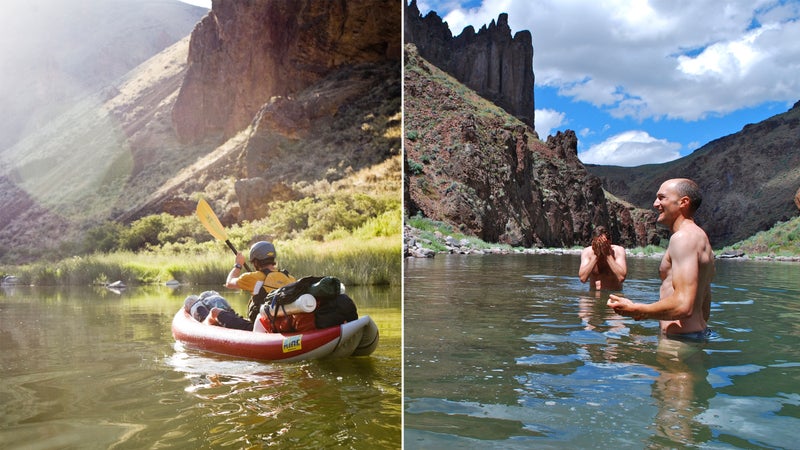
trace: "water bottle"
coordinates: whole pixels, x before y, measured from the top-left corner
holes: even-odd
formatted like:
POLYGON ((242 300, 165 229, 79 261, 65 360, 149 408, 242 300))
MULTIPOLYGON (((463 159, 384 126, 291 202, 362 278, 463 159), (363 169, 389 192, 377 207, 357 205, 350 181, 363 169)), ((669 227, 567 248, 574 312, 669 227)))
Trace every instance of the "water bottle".
POLYGON ((284 314, 312 313, 316 308, 317 304, 315 297, 312 295, 307 293, 298 297, 294 302, 284 305, 278 305, 274 306, 270 303, 265 305, 268 309, 271 316, 283 316, 284 314))

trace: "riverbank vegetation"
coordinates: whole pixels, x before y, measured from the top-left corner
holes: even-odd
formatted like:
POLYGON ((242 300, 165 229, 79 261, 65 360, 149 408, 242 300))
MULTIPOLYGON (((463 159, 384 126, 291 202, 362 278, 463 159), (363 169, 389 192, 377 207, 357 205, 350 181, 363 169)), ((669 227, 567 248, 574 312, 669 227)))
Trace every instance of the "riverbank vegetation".
MULTIPOLYGON (((780 222, 771 229, 757 234, 745 240, 728 247, 714 250, 716 254, 728 253, 732 252, 758 258, 795 258, 800 257, 800 216, 785 222, 780 222)), ((415 230, 415 235, 424 247, 435 252, 447 252, 448 248, 446 240, 448 236, 456 241, 466 243, 461 247, 467 247, 481 251, 491 250, 505 252, 524 252, 525 248, 514 248, 508 245, 487 243, 472 236, 467 236, 459 232, 453 227, 443 222, 435 221, 420 216, 406 217, 405 224, 415 230)), ((668 241, 664 240, 663 246, 649 245, 645 247, 636 247, 627 249, 629 255, 649 257, 661 255, 665 251, 668 241)), ((576 246, 570 249, 548 249, 563 251, 578 251, 584 247, 576 246)))
MULTIPOLYGON (((337 193, 310 197, 297 201, 271 203, 269 218, 233 225, 226 230, 231 243, 246 255, 250 244, 255 240, 269 240, 275 244, 278 254, 278 265, 298 277, 307 275, 336 276, 349 285, 399 285, 401 281, 401 238, 402 220, 400 200, 397 196, 337 193)), ((223 282, 233 263, 233 254, 224 243, 215 241, 195 216, 175 217, 167 213, 143 217, 127 226, 112 221, 99 224, 86 233, 83 241, 66 244, 65 249, 74 256, 53 260, 44 260, 20 266, 0 267, 0 274, 13 275, 18 283, 36 285, 75 285, 102 284, 120 281, 129 285, 163 283, 174 280, 184 284, 219 284, 223 282)))
POLYGON ((749 255, 767 257, 800 257, 800 215, 785 222, 780 222, 768 230, 759 232, 753 236, 723 249, 724 252, 740 252, 749 255))

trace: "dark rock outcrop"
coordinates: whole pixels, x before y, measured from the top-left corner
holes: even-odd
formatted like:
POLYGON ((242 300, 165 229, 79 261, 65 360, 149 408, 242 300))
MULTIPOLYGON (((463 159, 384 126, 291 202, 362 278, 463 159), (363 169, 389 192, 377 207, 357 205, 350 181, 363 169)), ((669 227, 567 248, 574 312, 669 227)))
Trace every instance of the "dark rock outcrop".
POLYGON ((800 208, 800 188, 798 188, 794 198, 795 205, 796 205, 799 210, 800 208))
POLYGON ((175 129, 182 141, 197 142, 209 137, 229 138, 249 125, 258 111, 273 97, 290 95, 314 84, 342 66, 363 63, 376 63, 400 59, 400 0, 352 0, 345 2, 322 2, 310 0, 295 1, 215 2, 212 10, 197 26, 192 34, 187 75, 173 111, 175 129))
POLYGON ((527 30, 518 32, 512 37, 507 14, 500 14, 497 20, 482 28, 476 33, 473 27, 466 27, 458 37, 453 37, 446 23, 433 11, 422 18, 415 0, 405 7, 404 43, 414 43, 420 55, 434 65, 453 76, 465 85, 512 114, 533 128, 534 124, 534 93, 533 50, 531 33, 527 30))

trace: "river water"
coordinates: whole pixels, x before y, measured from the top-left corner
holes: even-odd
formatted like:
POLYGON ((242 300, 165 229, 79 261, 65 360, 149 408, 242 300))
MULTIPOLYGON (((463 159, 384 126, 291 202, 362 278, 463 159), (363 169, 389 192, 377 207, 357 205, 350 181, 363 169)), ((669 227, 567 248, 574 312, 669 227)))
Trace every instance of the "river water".
MULTIPOLYGON (((169 290, 165 287, 129 288, 118 294, 105 289, 3 288, 0 295, 0 448, 52 449, 231 448, 399 448, 401 444, 401 288, 347 287, 361 315, 370 314, 381 331, 380 345, 370 357, 288 363, 257 362, 185 349, 171 336, 171 320, 187 295, 203 288, 169 290)), ((220 290, 238 312, 246 311, 247 297, 242 293, 220 290)))
MULTIPOLYGON (((691 343, 659 338, 657 321, 635 321, 615 315, 605 304, 609 293, 591 294, 578 278, 578 255, 437 256, 432 259, 408 259, 405 264, 404 307, 404 445, 405 449, 489 448, 798 448, 800 421, 800 265, 792 263, 719 260, 713 289, 710 326, 718 332, 717 338, 706 343, 691 343)), ((658 259, 629 258, 629 275, 622 292, 633 300, 649 302, 658 300, 658 259)))

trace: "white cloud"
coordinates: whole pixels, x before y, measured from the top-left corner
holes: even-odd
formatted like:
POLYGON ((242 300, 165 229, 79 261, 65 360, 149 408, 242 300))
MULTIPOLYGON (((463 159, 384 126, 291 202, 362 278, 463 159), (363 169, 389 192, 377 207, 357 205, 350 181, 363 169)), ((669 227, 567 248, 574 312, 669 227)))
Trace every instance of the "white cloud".
POLYGON ((654 138, 644 131, 632 130, 615 135, 579 154, 579 159, 586 164, 618 165, 627 167, 655 163, 662 163, 679 158, 681 145, 667 140, 654 138))
POLYGON ((542 140, 546 140, 548 136, 554 134, 555 129, 565 124, 565 114, 551 109, 537 109, 535 112, 535 129, 542 140))
POLYGON ((574 1, 552 0, 515 0, 483 1, 478 8, 455 9, 451 0, 441 2, 427 1, 448 23, 453 33, 458 35, 467 24, 479 28, 504 12, 508 13, 512 32, 529 29, 533 35, 535 83, 556 88, 573 101, 584 101, 607 110, 616 117, 630 117, 638 120, 668 118, 686 120, 696 120, 774 101, 792 104, 798 99, 800 90, 800 6, 798 1, 763 0, 728 2, 697 0, 689 2, 644 2, 637 0, 574 1))

